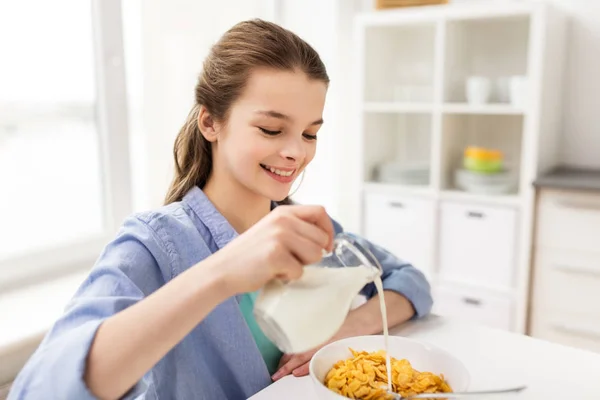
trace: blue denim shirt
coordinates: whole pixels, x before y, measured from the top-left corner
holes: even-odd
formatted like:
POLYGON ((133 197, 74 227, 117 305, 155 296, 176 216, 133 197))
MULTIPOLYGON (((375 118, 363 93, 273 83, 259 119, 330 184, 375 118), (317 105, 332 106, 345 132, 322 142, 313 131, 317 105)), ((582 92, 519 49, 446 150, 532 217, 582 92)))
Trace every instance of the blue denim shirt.
MULTIPOLYGON (((98 327, 107 318, 141 300, 185 270, 219 250, 238 235, 199 188, 194 188, 179 202, 165 206, 155 211, 138 214, 128 218, 114 240, 106 246, 89 275, 66 308, 64 315, 53 326, 17 378, 8 399, 74 399, 81 400, 94 398, 83 380, 86 358, 98 327)), ((191 332, 150 370, 124 398, 129 399, 195 399, 199 400, 246 399, 270 384, 271 380, 266 366, 240 311, 237 297, 233 297, 220 304, 191 332)), ((417 317, 428 314, 432 305, 429 285, 421 272, 382 249, 365 241, 384 268, 383 281, 384 288, 400 293, 413 303, 417 317)), ((374 284, 369 284, 362 291, 368 298, 375 294, 374 284)), ((336 233, 342 232, 341 226, 334 221, 336 233)))

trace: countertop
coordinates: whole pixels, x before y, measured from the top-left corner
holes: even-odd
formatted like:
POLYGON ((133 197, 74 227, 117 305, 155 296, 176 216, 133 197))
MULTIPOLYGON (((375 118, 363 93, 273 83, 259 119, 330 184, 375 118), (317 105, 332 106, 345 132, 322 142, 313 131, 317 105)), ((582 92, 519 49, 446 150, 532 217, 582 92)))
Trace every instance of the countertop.
MULTIPOLYGON (((521 385, 528 385, 527 390, 520 394, 509 398, 534 400, 549 399, 600 399, 600 380, 597 375, 600 370, 600 354, 563 346, 521 335, 451 320, 436 315, 420 320, 411 322, 393 330, 391 334, 422 340, 443 348, 462 360, 471 375, 470 390, 480 390, 521 385)), ((250 398, 252 400, 273 400, 277 399, 298 400, 316 399, 310 377, 296 378, 289 376, 277 382, 250 398)))
POLYGON ((594 191, 600 191, 600 170, 583 169, 567 167, 562 166, 552 170, 547 173, 542 175, 533 182, 534 186, 538 188, 564 189, 594 191))

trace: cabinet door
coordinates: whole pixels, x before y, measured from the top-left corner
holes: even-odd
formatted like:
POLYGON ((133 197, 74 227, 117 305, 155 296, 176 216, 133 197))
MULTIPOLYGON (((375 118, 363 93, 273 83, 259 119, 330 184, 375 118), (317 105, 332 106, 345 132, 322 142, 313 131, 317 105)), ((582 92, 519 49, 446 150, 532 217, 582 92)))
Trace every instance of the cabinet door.
POLYGON ((597 252, 600 248, 599 244, 600 232, 600 196, 596 194, 585 194, 581 193, 544 191, 539 201, 539 216, 537 226, 537 245, 542 247, 562 249, 574 251, 597 252))
POLYGON ((514 209, 461 204, 448 202, 441 204, 440 246, 440 272, 441 276, 448 279, 492 286, 512 287, 516 259, 515 254, 517 213, 514 209))
POLYGON ((598 321, 598 330, 600 330, 600 253, 586 253, 552 249, 538 249, 535 258, 535 268, 533 286, 533 310, 543 312, 579 315, 590 319, 598 321))
POLYGON ((531 336, 537 338, 564 345, 583 349, 600 353, 600 321, 596 318, 583 317, 578 315, 573 315, 569 313, 562 313, 552 312, 545 310, 537 310, 532 314, 531 323, 531 336))
POLYGON ((433 313, 450 318, 487 326, 504 330, 511 330, 512 302, 508 296, 503 296, 491 294, 482 291, 448 285, 436 286, 433 291, 434 301, 433 313))
POLYGON ((374 193, 366 194, 365 208, 365 235, 367 239, 383 247, 403 260, 409 262, 429 276, 432 272, 433 248, 434 237, 433 232, 435 217, 435 205, 432 200, 415 197, 390 195, 374 193))

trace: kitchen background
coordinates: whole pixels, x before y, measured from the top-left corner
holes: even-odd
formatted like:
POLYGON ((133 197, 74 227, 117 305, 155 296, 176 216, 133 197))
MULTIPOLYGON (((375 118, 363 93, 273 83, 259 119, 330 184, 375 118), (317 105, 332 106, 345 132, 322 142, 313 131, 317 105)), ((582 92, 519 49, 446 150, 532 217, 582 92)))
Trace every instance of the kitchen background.
POLYGON ((347 229, 364 234, 424 270, 434 287, 436 313, 594 351, 600 351, 600 171, 600 113, 596 111, 600 89, 600 3, 586 0, 455 0, 446 6, 376 9, 376 5, 395 1, 305 0, 101 0, 5 0, 0 3, 0 321, 0 384, 9 382, 73 292, 78 282, 127 214, 160 205, 172 172, 172 142, 191 105, 194 83, 209 47, 226 29, 240 20, 258 17, 278 22, 302 36, 320 52, 332 79, 317 156, 295 198, 298 202, 323 204, 347 229))

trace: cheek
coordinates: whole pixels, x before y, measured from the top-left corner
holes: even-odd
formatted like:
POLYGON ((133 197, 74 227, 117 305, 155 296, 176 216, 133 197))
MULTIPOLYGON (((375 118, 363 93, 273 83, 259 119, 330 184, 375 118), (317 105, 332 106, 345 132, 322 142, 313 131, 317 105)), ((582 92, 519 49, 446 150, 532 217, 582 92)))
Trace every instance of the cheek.
POLYGON ((235 144, 231 142, 232 147, 228 153, 229 163, 235 169, 235 173, 239 176, 247 176, 254 174, 269 153, 268 147, 259 138, 253 137, 252 132, 248 132, 244 139, 235 141, 235 144))
POLYGON ((305 166, 309 164, 314 158, 316 154, 316 144, 312 143, 309 143, 306 150, 305 166))

